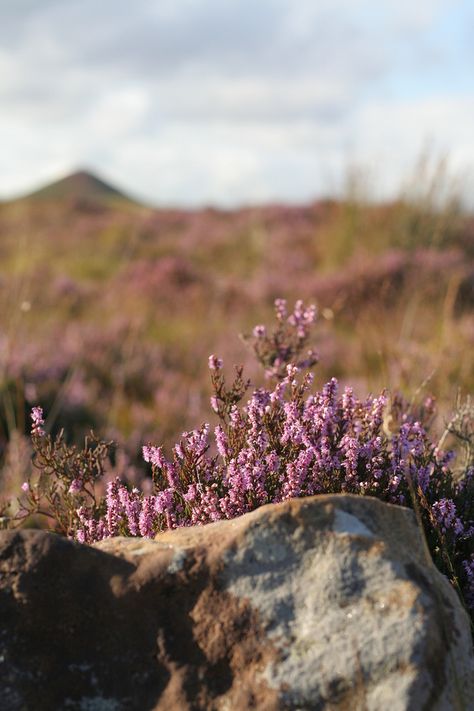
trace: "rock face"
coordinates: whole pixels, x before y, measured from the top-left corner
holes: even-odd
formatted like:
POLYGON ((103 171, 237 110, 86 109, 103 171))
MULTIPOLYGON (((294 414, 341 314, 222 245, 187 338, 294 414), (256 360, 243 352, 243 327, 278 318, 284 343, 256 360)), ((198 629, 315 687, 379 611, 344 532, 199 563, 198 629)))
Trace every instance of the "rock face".
POLYGON ((0 533, 0 708, 4 711, 180 711, 313 710, 382 711, 474 709, 474 662, 468 618, 450 585, 428 560, 412 512, 365 497, 321 496, 266 506, 239 519, 160 534, 156 540, 114 538, 89 548, 40 531, 12 531, 0 533))

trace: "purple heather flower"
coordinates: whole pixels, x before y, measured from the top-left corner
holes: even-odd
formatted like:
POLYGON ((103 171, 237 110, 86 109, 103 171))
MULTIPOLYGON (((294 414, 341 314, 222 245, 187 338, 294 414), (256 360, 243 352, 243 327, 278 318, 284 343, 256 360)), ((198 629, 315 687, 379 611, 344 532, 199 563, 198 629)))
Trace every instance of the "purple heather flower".
POLYGON ((340 445, 343 455, 343 459, 342 463, 346 472, 346 480, 350 482, 356 477, 360 451, 360 446, 357 439, 348 435, 342 437, 340 445))
POLYGON ((82 527, 77 530, 76 535, 76 539, 81 543, 91 544, 113 535, 108 529, 107 522, 103 519, 98 521, 93 518, 90 511, 89 511, 84 507, 80 507, 76 512, 82 527))
POLYGON ((39 406, 33 407, 31 412, 32 426, 32 435, 43 436, 45 433, 43 428, 44 422, 43 409, 39 406))
POLYGON ((174 447, 173 450, 175 454, 178 459, 183 460, 184 458, 184 452, 181 444, 177 443, 174 447))
POLYGON ((190 484, 187 491, 183 495, 184 500, 187 502, 192 502, 196 499, 197 495, 197 488, 195 484, 190 484))
POLYGON ((316 308, 314 304, 305 309, 302 300, 298 300, 295 305, 293 313, 287 319, 290 324, 296 328, 297 337, 302 340, 307 336, 309 327, 314 322, 316 315, 316 308))
POLYGON ((170 462, 166 462, 164 469, 166 473, 166 477, 170 487, 174 489, 178 487, 179 483, 179 476, 176 465, 170 462))
POLYGON ((165 467, 166 461, 162 451, 162 446, 157 446, 145 445, 142 449, 143 458, 145 462, 150 463, 154 466, 161 468, 161 469, 165 467))
POLYGON ((209 356, 208 361, 208 366, 210 370, 212 370, 216 371, 222 369, 223 365, 223 360, 213 354, 209 356))
POLYGON ((224 431, 220 425, 216 425, 214 432, 217 449, 222 458, 225 460, 228 454, 227 450, 228 444, 227 437, 224 431))
POLYGON ((462 564, 463 566, 467 581, 466 601, 470 609, 474 611, 474 554, 471 554, 470 558, 464 560, 462 564))
POLYGON ((231 426, 235 430, 239 429, 243 424, 243 420, 242 415, 239 409, 236 405, 233 405, 230 410, 229 417, 231 426))
POLYGON ((283 402, 285 390, 288 384, 287 380, 285 379, 276 384, 274 390, 270 394, 270 403, 281 403, 283 402))
POLYGON ((139 516, 139 529, 140 535, 144 537, 153 538, 155 534, 154 528, 155 520, 155 514, 154 497, 150 496, 146 496, 142 502, 142 507, 139 516))
POLYGON ((124 519, 132 536, 138 535, 139 527, 139 518, 141 507, 138 489, 133 489, 130 493, 124 485, 119 485, 118 490, 118 496, 124 519))
POLYGON ((263 325, 256 325, 253 330, 253 336, 257 338, 264 338, 266 335, 266 327, 263 325))
POLYGON ((436 411, 436 400, 433 396, 429 396, 425 399, 424 404, 424 406, 426 413, 428 416, 432 416, 436 411))
POLYGON ((112 536, 117 534, 121 517, 122 509, 119 497, 119 493, 121 486, 120 480, 118 477, 107 484, 106 502, 107 508, 106 517, 108 530, 112 536))
POLYGON ((276 316, 278 320, 283 321, 287 316, 287 303, 285 299, 278 298, 280 299, 276 299, 274 303, 276 316))
POLYGON ((82 482, 79 478, 75 478, 71 483, 68 490, 68 493, 73 494, 79 493, 81 490, 82 486, 82 482))
POLYGON ((432 511, 438 523, 441 527, 442 532, 445 533, 450 530, 454 533, 456 537, 462 535, 464 528, 461 521, 457 516, 457 511, 455 503, 450 499, 444 498, 432 504, 432 511))

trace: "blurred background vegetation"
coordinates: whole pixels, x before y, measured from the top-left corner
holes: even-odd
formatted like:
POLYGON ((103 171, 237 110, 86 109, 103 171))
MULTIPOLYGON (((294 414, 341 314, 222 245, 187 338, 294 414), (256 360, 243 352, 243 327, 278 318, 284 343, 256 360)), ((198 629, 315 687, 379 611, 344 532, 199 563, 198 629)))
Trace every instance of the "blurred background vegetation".
POLYGON ((417 392, 435 395, 440 406, 440 425, 448 415, 459 390, 472 393, 474 382, 474 219, 461 208, 455 189, 447 183, 442 163, 430 172, 423 161, 395 202, 371 204, 355 174, 348 181, 347 196, 340 200, 323 200, 299 207, 280 204, 232 210, 204 209, 195 210, 153 209, 135 202, 84 170, 24 198, 0 204, 0 457, 3 493, 13 493, 30 465, 28 438, 30 406, 41 404, 48 416, 47 427, 54 432, 64 427, 70 440, 79 441, 91 429, 122 444, 112 466, 117 474, 140 475, 140 445, 149 441, 169 447, 182 431, 213 419, 208 403, 210 392, 207 358, 211 352, 223 357, 230 376, 232 365, 243 363, 256 385, 264 381, 239 335, 272 318, 275 297, 317 303, 319 315, 316 344, 320 359, 315 378, 318 386, 333 376, 353 386, 358 396, 390 388, 411 397, 417 392))

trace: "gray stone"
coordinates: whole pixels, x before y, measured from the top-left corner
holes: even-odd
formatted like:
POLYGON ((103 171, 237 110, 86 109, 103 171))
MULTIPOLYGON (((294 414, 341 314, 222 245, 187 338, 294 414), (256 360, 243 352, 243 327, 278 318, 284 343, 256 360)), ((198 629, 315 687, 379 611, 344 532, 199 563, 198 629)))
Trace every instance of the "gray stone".
POLYGON ((162 533, 156 540, 113 538, 89 548, 40 531, 0 532, 0 711, 78 710, 82 711, 213 710, 217 711, 274 710, 401 711, 474 709, 474 660, 469 620, 450 584, 429 561, 412 512, 367 497, 321 496, 266 506, 238 519, 162 533))

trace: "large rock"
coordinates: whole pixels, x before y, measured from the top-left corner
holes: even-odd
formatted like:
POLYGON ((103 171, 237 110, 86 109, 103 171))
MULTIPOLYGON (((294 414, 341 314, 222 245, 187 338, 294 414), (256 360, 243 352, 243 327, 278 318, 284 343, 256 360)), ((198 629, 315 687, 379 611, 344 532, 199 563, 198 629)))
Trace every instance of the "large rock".
POLYGON ((474 663, 468 619, 448 581, 429 563, 412 512, 368 498, 349 496, 323 496, 266 506, 239 519, 161 534, 156 540, 114 538, 88 548, 40 531, 2 532, 0 540, 0 710, 5 711, 128 711, 170 710, 241 711, 256 709, 378 711, 474 709, 474 663))

